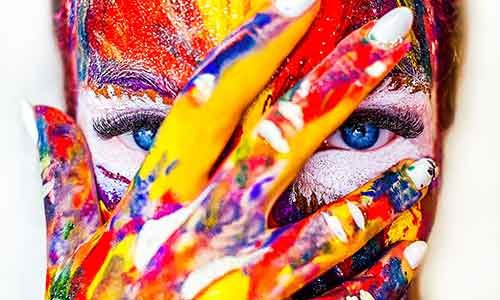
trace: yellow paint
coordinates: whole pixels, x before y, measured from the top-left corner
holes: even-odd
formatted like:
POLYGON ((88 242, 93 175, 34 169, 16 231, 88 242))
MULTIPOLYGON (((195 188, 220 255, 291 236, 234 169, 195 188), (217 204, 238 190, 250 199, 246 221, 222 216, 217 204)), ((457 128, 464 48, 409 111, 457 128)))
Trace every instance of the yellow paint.
POLYGON ((225 276, 211 285, 200 295, 195 298, 198 300, 219 300, 226 299, 243 300, 248 299, 249 290, 250 284, 250 280, 248 276, 239 270, 230 273, 225 276))
POLYGON ((160 198, 165 192, 170 190, 182 204, 194 199, 207 184, 208 176, 213 164, 224 147, 231 134, 230 128, 235 128, 246 108, 264 87, 274 71, 293 48, 307 30, 319 9, 319 4, 304 15, 296 19, 280 34, 253 52, 241 58, 228 67, 222 72, 210 98, 206 103, 199 105, 191 99, 189 93, 179 97, 157 135, 157 140, 139 172, 140 178, 145 178, 154 173, 157 177, 151 188, 149 198, 153 201, 160 198), (174 158, 180 162, 167 177, 164 171, 174 158), (266 62, 266 68, 262 68, 262 62, 266 62))
POLYGON ((419 228, 421 224, 422 218, 422 214, 420 210, 420 204, 403 213, 392 223, 389 229, 387 236, 386 244, 392 244, 400 241, 407 240, 412 241, 418 239, 418 234, 419 228))
POLYGON ((206 28, 214 42, 214 43, 218 44, 236 28, 242 24, 251 14, 255 10, 270 2, 267 0, 196 0, 197 5, 203 18, 204 26, 206 28))
POLYGON ((248 134, 252 128, 255 128, 267 109, 269 109, 271 105, 272 89, 271 87, 267 87, 258 95, 254 101, 250 106, 245 113, 242 121, 243 135, 248 134))

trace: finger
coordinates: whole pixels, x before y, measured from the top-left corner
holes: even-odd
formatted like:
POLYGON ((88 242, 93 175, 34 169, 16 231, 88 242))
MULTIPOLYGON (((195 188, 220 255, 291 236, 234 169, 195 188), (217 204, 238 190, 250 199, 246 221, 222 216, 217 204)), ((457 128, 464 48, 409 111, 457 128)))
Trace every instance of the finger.
POLYGON ((360 250, 320 276, 316 278, 291 296, 291 299, 296 300, 301 300, 310 299, 314 297, 318 297, 323 295, 334 287, 338 286, 347 281, 352 279, 357 275, 367 269, 382 256, 386 247, 385 230, 378 234, 363 246, 360 250))
MULTIPOLYGON (((134 250, 135 236, 145 221, 152 217, 158 218, 180 208, 187 201, 194 199, 206 184, 211 169, 239 120, 242 112, 264 86, 271 76, 309 27, 319 9, 319 0, 275 0, 260 8, 254 18, 241 27, 210 54, 180 95, 166 120, 159 130, 153 147, 107 226, 100 231, 74 254, 74 259, 59 275, 59 279, 78 283, 78 292, 75 296, 92 295, 97 289, 102 291, 101 284, 104 278, 94 279, 102 270, 106 270, 117 259, 129 263, 134 250), (80 267, 86 270, 85 274, 76 272, 80 267), (109 239, 115 239, 116 243, 111 244, 109 239), (64 272, 70 269, 70 275, 64 272)), ((120 271, 114 269, 113 273, 129 271, 130 264, 125 264, 120 271)), ((118 280, 113 287, 123 286, 126 282, 118 280)))
POLYGON ((399 299, 407 289, 423 259, 427 246, 426 242, 420 241, 414 242, 402 242, 392 248, 387 254, 368 270, 351 281, 346 282, 329 292, 323 297, 316 298, 316 300, 395 300, 399 299))
POLYGON ((338 45, 337 49, 333 52, 300 83, 275 104, 252 133, 243 136, 237 147, 228 157, 212 181, 216 186, 213 195, 220 196, 205 202, 213 208, 205 219, 217 218, 217 214, 225 209, 227 205, 236 205, 242 208, 241 216, 258 211, 266 217, 276 198, 292 180, 307 158, 311 156, 327 135, 336 130, 348 117, 370 91, 380 83, 388 72, 395 66, 408 50, 409 44, 401 41, 411 26, 411 14, 405 12, 402 17, 404 20, 403 29, 398 28, 389 40, 397 40, 389 48, 381 47, 379 42, 369 42, 368 37, 377 31, 372 22, 351 34, 338 45), (242 195, 235 200, 234 194, 242 195))
MULTIPOLYGON (((144 284, 144 297, 159 293, 166 282, 180 282, 196 266, 200 266, 217 257, 236 255, 239 248, 249 244, 264 231, 267 212, 278 194, 288 185, 302 164, 317 148, 327 135, 340 126, 367 94, 375 87, 405 54, 410 45, 402 39, 411 27, 411 15, 406 14, 406 24, 385 41, 391 45, 381 45, 380 40, 369 40, 369 36, 377 32, 372 22, 350 35, 309 75, 274 107, 252 134, 243 136, 238 146, 229 156, 213 177, 209 185, 211 189, 195 207, 177 233, 167 232, 162 241, 168 241, 164 246, 169 251, 162 251, 152 259, 155 263, 148 266, 145 272, 147 280, 144 284), (178 266, 174 272, 162 267, 164 263, 178 266), (187 240, 191 241, 189 247, 178 246, 187 240), (209 255, 205 248, 210 248, 209 255)), ((183 298, 193 298, 201 288, 197 283, 197 288, 187 287, 198 280, 189 279, 180 290, 187 293, 183 298)), ((160 245, 138 253, 150 253, 142 257, 150 259, 160 245)), ((143 228, 158 227, 164 220, 156 220, 143 228)), ((143 230, 139 235, 139 241, 146 240, 148 230, 143 230)), ((176 287, 170 287, 170 291, 175 292, 176 287)), ((197 272, 191 278, 199 278, 197 272)))
POLYGON ((57 269, 72 253, 79 245, 94 233, 97 227, 101 224, 90 155, 85 139, 81 131, 72 119, 59 110, 45 106, 35 106, 34 108, 26 107, 26 116, 37 126, 37 143, 42 171, 43 197, 47 227, 47 285, 51 282, 57 269))
MULTIPOLYGON (((358 251, 353 255, 315 279, 302 288, 293 295, 291 299, 298 300, 307 299, 320 296, 324 294, 333 287, 337 286, 350 279, 370 267, 372 263, 378 260, 385 251, 393 245, 402 241, 412 241, 418 239, 418 229, 421 225, 421 211, 422 204, 426 204, 423 198, 419 203, 403 213, 387 227, 368 242, 358 251)), ((426 197, 431 195, 429 192, 426 197)))
POLYGON ((206 185, 214 164, 225 146, 245 109, 270 79, 274 72, 307 30, 319 8, 319 0, 299 0, 293 1, 277 0, 267 2, 258 9, 254 17, 232 34, 206 58, 179 96, 164 123, 160 128, 150 154, 146 158, 139 172, 139 178, 144 179, 155 177, 150 187, 149 199, 157 200, 167 192, 180 203, 194 199, 206 185))
POLYGON ((351 256, 371 239, 394 221, 400 214, 414 205, 427 194, 429 186, 435 178, 437 167, 431 159, 422 159, 412 163, 405 161, 392 168, 380 177, 370 182, 341 200, 321 208, 318 212, 300 222, 291 225, 285 228, 272 231, 264 244, 265 255, 259 260, 245 269, 250 278, 250 289, 255 297, 268 294, 276 298, 281 298, 289 295, 320 275, 351 256))

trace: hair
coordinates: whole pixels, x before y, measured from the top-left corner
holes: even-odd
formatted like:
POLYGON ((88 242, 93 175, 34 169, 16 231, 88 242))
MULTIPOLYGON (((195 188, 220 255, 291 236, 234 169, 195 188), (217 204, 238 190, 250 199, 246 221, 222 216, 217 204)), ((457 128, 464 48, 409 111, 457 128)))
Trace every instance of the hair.
POLYGON ((436 88, 436 95, 438 98, 438 107, 439 123, 440 129, 444 131, 452 125, 454 118, 455 112, 458 75, 463 55, 462 39, 463 37, 463 21, 461 15, 461 11, 459 8, 460 0, 431 0, 429 1, 434 8, 435 13, 436 31, 436 37, 439 42, 439 47, 437 51, 438 62, 436 66, 435 74, 436 88))

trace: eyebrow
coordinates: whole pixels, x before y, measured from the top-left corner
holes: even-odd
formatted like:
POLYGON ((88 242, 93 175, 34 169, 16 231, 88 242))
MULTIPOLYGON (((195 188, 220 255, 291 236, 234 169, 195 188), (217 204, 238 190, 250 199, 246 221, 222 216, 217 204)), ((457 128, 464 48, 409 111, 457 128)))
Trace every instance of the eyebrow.
POLYGON ((88 75, 92 83, 100 87, 104 86, 106 84, 115 84, 127 89, 130 89, 134 91, 145 90, 153 90, 163 97, 174 99, 181 89, 170 79, 152 73, 137 62, 125 61, 127 62, 105 61, 98 60, 90 65, 88 75))

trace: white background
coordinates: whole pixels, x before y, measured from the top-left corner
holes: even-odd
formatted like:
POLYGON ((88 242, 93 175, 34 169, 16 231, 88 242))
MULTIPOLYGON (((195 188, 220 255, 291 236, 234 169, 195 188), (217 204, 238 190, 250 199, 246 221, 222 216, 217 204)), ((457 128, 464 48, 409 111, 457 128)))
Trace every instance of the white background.
MULTIPOLYGON (((499 299, 500 291, 500 128, 500 0, 464 0, 466 14, 467 51, 463 65, 455 124, 446 141, 445 180, 438 211, 437 222, 431 238, 429 255, 423 270, 420 286, 421 299, 499 299)), ((43 205, 40 199, 40 194, 37 158, 33 142, 25 130, 20 117, 20 100, 60 106, 62 97, 61 69, 54 39, 52 33, 49 1, 37 0, 1 0, 0 12, 0 190, 0 299, 41 299, 44 285, 44 260, 45 254, 43 205)))

